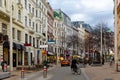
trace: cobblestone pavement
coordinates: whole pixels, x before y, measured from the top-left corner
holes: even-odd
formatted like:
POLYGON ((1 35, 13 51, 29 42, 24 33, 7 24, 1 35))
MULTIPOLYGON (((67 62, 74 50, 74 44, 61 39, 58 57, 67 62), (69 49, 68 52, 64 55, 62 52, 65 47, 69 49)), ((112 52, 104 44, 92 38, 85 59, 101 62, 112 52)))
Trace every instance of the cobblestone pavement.
POLYGON ((85 71, 88 76, 90 79, 91 80, 120 80, 120 72, 116 72, 114 66, 109 66, 109 63, 105 63, 104 65, 100 66, 86 66, 85 71))

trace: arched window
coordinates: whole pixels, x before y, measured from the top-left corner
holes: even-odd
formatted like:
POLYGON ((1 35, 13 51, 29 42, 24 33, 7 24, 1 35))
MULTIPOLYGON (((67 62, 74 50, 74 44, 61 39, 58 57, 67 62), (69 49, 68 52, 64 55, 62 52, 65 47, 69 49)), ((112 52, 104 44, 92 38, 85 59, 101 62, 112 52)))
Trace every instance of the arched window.
POLYGON ((22 11, 18 10, 18 20, 21 21, 21 12, 22 11))

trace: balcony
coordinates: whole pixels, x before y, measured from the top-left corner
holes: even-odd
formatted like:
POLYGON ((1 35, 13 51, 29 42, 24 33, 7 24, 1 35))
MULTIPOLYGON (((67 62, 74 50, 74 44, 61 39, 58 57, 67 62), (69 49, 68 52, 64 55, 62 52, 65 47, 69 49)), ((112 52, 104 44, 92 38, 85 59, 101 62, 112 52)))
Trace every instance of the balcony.
POLYGON ((28 27, 28 31, 30 34, 34 34, 35 32, 35 31, 32 27, 28 27))
POLYGON ((36 17, 36 21, 37 21, 41 23, 41 21, 40 17, 36 17))
POLYGON ((0 15, 2 19, 9 21, 10 19, 10 15, 9 14, 10 12, 5 9, 1 7, 0 8, 0 15))
POLYGON ((41 8, 39 4, 36 4, 36 8, 40 9, 41 8))
POLYGON ((42 33, 36 32, 35 34, 37 39, 38 38, 39 39, 43 37, 42 33))
POLYGON ((21 28, 25 28, 23 25, 22 21, 18 20, 17 20, 13 18, 13 23, 15 23, 15 24, 20 26, 21 28))
POLYGON ((34 14, 30 12, 29 11, 28 16, 32 19, 34 15, 32 15, 34 14))
POLYGON ((18 7, 20 10, 24 8, 23 7, 22 3, 17 3, 18 7))

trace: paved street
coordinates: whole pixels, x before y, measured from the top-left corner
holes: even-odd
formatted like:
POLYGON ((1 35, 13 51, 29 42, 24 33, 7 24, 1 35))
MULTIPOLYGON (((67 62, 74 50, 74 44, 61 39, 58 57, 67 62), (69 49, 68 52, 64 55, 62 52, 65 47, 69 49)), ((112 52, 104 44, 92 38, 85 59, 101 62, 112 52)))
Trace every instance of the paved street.
MULTIPOLYGON (((62 67, 59 65, 53 65, 53 67, 51 67, 48 69, 48 73, 47 78, 43 78, 43 71, 36 71, 38 72, 33 71, 29 72, 31 71, 27 71, 25 74, 25 79, 22 80, 120 80, 120 72, 115 72, 114 70, 114 66, 109 66, 109 63, 105 63, 105 65, 99 66, 90 66, 88 65, 84 68, 82 68, 82 74, 80 75, 73 75, 71 72, 70 67, 62 67)), ((12 75, 16 75, 14 76, 12 76, 8 78, 4 79, 5 80, 21 80, 21 75, 20 71, 14 71, 13 70, 12 75)))
POLYGON ((109 63, 105 63, 104 65, 100 66, 87 66, 85 69, 86 74, 87 74, 90 79, 91 80, 120 80, 120 72, 116 72, 114 68, 114 65, 110 66, 109 67, 109 63))
POLYGON ((55 68, 48 71, 48 73, 47 78, 43 78, 43 76, 39 76, 33 79, 30 80, 87 80, 84 75, 84 73, 82 69, 82 74, 81 75, 73 74, 72 73, 70 67, 66 67, 56 66, 55 68))

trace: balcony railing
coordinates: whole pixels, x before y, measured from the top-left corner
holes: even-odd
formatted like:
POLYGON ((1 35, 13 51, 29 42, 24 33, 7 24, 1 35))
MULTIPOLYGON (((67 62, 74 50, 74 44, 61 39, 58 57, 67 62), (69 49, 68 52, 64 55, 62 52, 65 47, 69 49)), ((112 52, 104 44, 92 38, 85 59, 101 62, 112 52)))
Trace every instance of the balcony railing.
POLYGON ((34 34, 35 32, 35 30, 31 27, 28 28, 29 32, 29 33, 34 34))

